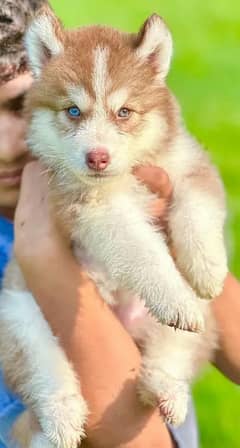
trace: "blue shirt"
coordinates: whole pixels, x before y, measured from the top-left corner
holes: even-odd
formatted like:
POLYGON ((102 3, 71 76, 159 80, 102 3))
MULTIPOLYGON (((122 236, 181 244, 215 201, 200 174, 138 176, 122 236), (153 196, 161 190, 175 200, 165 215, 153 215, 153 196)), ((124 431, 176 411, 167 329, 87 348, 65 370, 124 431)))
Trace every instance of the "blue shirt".
MULTIPOLYGON (((16 418, 24 409, 23 405, 16 396, 11 393, 7 388, 4 383, 2 375, 0 370, 0 448, 5 448, 8 446, 7 441, 8 435, 11 427, 16 418)), ((11 252, 14 235, 13 228, 13 224, 6 219, 0 216, 0 289, 1 286, 4 270, 9 259, 11 252)))

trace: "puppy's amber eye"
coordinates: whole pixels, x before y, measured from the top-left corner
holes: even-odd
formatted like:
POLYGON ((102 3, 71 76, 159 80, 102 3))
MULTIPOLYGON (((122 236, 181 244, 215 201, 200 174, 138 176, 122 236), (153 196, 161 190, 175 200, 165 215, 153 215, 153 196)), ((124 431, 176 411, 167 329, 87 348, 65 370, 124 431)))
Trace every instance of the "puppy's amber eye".
POLYGON ((128 108, 124 107, 122 109, 121 107, 117 113, 117 117, 119 118, 126 119, 130 117, 132 110, 131 112, 128 108))

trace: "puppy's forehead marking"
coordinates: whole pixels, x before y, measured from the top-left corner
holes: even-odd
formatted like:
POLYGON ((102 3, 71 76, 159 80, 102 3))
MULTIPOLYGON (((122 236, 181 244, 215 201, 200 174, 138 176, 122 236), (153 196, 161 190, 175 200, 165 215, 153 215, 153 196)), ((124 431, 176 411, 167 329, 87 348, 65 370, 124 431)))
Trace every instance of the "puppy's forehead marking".
POLYGON ((96 99, 98 103, 103 101, 104 98, 106 93, 107 75, 108 75, 107 70, 107 65, 109 53, 109 49, 103 47, 97 46, 93 53, 94 60, 93 77, 92 82, 93 80, 93 89, 96 95, 96 99))
POLYGON ((125 88, 121 88, 114 91, 109 95, 108 100, 108 107, 115 112, 117 112, 120 108, 124 106, 127 101, 129 94, 128 90, 125 88))
POLYGON ((81 111, 85 112, 90 108, 91 104, 91 100, 89 95, 83 86, 70 85, 67 89, 68 95, 73 104, 73 105, 77 105, 80 109, 81 111))

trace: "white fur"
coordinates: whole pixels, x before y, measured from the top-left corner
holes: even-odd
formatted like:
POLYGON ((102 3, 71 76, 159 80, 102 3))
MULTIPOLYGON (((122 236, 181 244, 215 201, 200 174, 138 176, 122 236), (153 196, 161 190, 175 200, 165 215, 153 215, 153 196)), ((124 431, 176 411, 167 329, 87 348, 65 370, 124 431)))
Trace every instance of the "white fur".
POLYGON ((34 74, 38 78, 40 75, 43 67, 48 61, 46 57, 44 51, 45 47, 49 52, 51 56, 56 56, 63 52, 63 44, 59 40, 56 35, 53 28, 52 18, 44 14, 45 15, 38 16, 36 20, 34 20, 32 24, 29 28, 26 34, 25 41, 28 53, 30 64, 34 74))
POLYGON ((181 198, 176 194, 175 202, 170 215, 170 228, 173 242, 177 255, 177 264, 186 277, 202 297, 207 298, 215 298, 220 294, 223 288, 223 281, 227 274, 227 260, 223 232, 225 217, 225 210, 220 207, 216 198, 212 197, 207 193, 203 191, 194 190, 190 181, 186 181, 181 190, 181 198))
MULTIPOLYGON (((27 404, 33 408, 46 437, 55 447, 64 446, 66 440, 72 447, 76 447, 84 433, 83 429, 87 414, 87 406, 80 393, 80 386, 72 369, 56 339, 52 334, 50 329, 39 308, 30 293, 13 291, 4 289, 0 296, 0 324, 2 328, 7 325, 8 345, 12 349, 11 353, 6 353, 6 346, 0 340, 0 354, 1 364, 4 370, 10 358, 17 355, 19 351, 23 351, 25 356, 24 375, 25 380, 18 391, 25 399, 27 404)), ((20 377, 23 372, 17 372, 20 377)))
POLYGON ((99 46, 94 50, 93 56, 94 58, 94 67, 93 71, 92 80, 93 89, 96 95, 95 113, 99 116, 105 116, 104 103, 106 92, 106 86, 108 77, 107 76, 107 63, 109 52, 108 48, 103 48, 99 46))
POLYGON ((87 112, 89 109, 91 105, 91 99, 85 88, 82 86, 76 86, 72 85, 67 88, 67 92, 70 100, 71 100, 73 105, 77 105, 81 111, 82 112, 87 112))
POLYGON ((137 56, 141 59, 147 59, 151 55, 157 52, 158 56, 159 72, 159 78, 164 79, 168 73, 170 66, 173 48, 172 38, 170 33, 165 23, 159 16, 155 14, 149 19, 147 24, 145 33, 142 44, 137 48, 137 56))
MULTIPOLYGON (((107 277, 115 291, 122 289, 133 291, 139 295, 149 309, 160 322, 174 325, 179 324, 179 328, 201 331, 203 327, 203 323, 194 292, 186 284, 176 268, 161 234, 155 232, 152 226, 148 223, 144 212, 138 205, 134 196, 117 193, 114 198, 108 197, 106 202, 99 204, 97 208, 88 204, 79 208, 79 213, 73 233, 74 241, 86 250, 89 257, 94 257, 98 268, 103 266, 107 277), (97 230, 101 228, 101 235, 97 230)), ((140 195, 137 200, 141 204, 140 195)))
POLYGON ((213 351, 217 345, 215 327, 206 301, 198 301, 207 324, 207 330, 205 335, 179 331, 156 323, 155 319, 147 313, 147 309, 143 307, 141 303, 137 297, 125 296, 118 297, 118 302, 123 304, 114 308, 116 313, 123 323, 128 332, 130 333, 141 349, 143 358, 138 387, 139 396, 143 403, 152 406, 159 406, 162 415, 166 421, 177 426, 183 423, 187 412, 189 396, 189 386, 190 382, 196 375, 200 367, 206 359, 210 359, 213 351))
POLYGON ((128 98, 129 94, 128 89, 126 88, 121 88, 111 93, 108 97, 108 105, 109 109, 116 113, 120 108, 124 106, 128 98))

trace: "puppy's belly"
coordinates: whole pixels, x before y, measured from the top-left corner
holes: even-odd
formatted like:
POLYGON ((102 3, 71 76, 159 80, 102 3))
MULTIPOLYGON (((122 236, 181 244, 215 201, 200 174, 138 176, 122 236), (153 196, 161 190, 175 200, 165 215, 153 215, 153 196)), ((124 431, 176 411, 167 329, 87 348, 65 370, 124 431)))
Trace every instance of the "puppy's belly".
POLYGON ((114 284, 107 274, 94 258, 89 256, 85 250, 79 246, 74 246, 74 253, 77 259, 85 268, 97 286, 101 295, 105 302, 109 304, 114 312, 125 328, 131 335, 136 340, 142 339, 144 333, 147 327, 155 322, 153 318, 149 315, 144 303, 140 298, 128 291, 119 290, 117 284, 114 284))
POLYGON ((112 307, 113 311, 127 330, 131 332, 132 328, 136 326, 141 324, 148 316, 148 312, 142 301, 136 296, 131 295, 130 293, 126 293, 119 290, 116 294, 116 300, 117 304, 112 307))
POLYGON ((142 300, 137 296, 135 296, 128 292, 124 291, 118 291, 116 295, 117 299, 117 304, 114 306, 112 308, 114 312, 121 322, 127 331, 132 337, 139 346, 140 349, 145 342, 152 329, 157 327, 160 332, 161 324, 157 323, 153 316, 150 315, 142 300))

